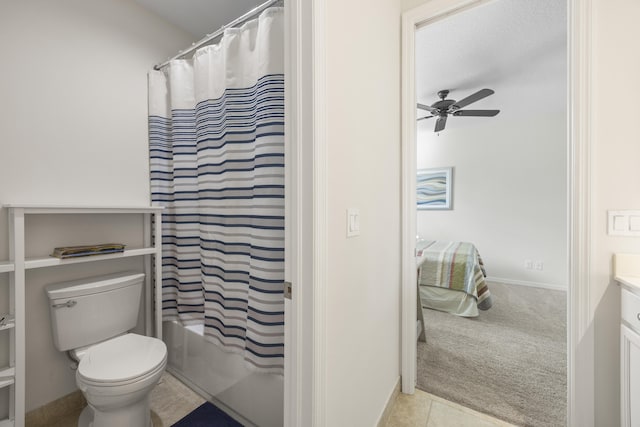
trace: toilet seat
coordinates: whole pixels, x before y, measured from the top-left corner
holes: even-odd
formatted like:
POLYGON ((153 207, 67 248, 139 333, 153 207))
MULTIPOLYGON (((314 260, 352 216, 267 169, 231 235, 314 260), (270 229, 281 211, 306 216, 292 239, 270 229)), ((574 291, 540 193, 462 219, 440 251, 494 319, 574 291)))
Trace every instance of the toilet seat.
POLYGON ((140 381, 147 377, 151 377, 159 370, 163 370, 166 364, 167 352, 166 345, 160 339, 129 333, 103 342, 87 349, 80 361, 77 372, 77 379, 87 385, 104 386, 120 386, 140 381))

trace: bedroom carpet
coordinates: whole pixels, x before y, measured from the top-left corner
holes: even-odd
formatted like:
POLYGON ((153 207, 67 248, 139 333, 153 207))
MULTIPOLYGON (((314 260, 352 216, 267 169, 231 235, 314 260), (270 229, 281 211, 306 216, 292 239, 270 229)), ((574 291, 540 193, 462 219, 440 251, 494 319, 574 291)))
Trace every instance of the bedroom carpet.
POLYGON ((418 372, 417 387, 435 395, 520 426, 566 426, 566 292, 497 283, 488 283, 495 303, 490 310, 481 312, 477 318, 464 318, 428 309, 424 310, 427 343, 418 342, 418 372))

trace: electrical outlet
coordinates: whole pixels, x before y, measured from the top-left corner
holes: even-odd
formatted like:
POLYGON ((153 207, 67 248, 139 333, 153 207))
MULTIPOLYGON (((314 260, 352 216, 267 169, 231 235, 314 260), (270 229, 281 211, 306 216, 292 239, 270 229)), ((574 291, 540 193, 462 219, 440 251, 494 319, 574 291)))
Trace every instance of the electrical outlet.
POLYGON ((533 261, 528 259, 524 261, 524 267, 529 270, 533 269, 533 261))
POLYGON ((534 265, 535 269, 539 271, 542 271, 544 269, 544 265, 542 261, 536 261, 534 265))

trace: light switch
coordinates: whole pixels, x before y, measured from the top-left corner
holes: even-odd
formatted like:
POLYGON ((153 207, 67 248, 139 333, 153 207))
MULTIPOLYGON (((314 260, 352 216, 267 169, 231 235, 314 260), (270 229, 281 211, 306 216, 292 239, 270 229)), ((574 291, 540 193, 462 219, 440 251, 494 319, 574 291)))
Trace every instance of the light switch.
POLYGON ((632 231, 640 231, 640 216, 636 215, 631 215, 629 218, 629 230, 632 231))
POLYGON ((352 237, 356 236, 360 234, 360 222, 359 209, 355 208, 348 208, 347 211, 347 237, 352 237))
POLYGON ((628 227, 628 217, 623 215, 617 215, 613 216, 613 230, 618 231, 626 231, 628 227))

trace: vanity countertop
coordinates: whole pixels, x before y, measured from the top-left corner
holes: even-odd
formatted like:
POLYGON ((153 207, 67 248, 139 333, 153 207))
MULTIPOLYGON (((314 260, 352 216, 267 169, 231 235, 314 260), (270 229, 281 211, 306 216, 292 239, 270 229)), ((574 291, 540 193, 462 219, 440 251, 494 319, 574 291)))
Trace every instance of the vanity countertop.
POLYGON ((614 268, 614 279, 623 286, 627 287, 628 289, 637 293, 640 293, 640 254, 615 254, 613 262, 614 268))
POLYGON ((615 280, 622 285, 636 292, 640 292, 640 277, 636 276, 620 276, 616 275, 615 280))

